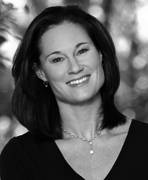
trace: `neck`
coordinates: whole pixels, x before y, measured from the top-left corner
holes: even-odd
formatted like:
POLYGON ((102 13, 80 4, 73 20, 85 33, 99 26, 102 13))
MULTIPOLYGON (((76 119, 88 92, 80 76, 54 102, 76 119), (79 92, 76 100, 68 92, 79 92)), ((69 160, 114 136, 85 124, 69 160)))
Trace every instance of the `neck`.
MULTIPOLYGON (((99 112, 101 107, 101 101, 95 100, 94 99, 93 103, 82 104, 72 105, 67 103, 63 103, 63 102, 58 103, 61 117, 63 122, 63 129, 64 129, 69 132, 78 136, 86 139, 90 139, 94 138, 94 137, 99 130, 102 118, 99 112)), ((69 136, 65 134, 64 133, 64 137, 66 138, 69 136)))

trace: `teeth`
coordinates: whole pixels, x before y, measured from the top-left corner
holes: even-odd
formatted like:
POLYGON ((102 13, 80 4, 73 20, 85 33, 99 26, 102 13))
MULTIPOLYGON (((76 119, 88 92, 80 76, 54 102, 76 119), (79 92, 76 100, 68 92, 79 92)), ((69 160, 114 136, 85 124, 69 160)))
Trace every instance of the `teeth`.
POLYGON ((73 81, 72 82, 71 80, 70 85, 77 84, 79 84, 87 80, 87 78, 85 77, 79 80, 73 81))

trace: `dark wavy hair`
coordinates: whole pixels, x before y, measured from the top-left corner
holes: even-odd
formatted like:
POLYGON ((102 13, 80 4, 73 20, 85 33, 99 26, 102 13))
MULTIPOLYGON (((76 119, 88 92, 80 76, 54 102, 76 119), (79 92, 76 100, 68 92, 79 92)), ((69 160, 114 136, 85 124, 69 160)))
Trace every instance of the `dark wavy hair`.
POLYGON ((98 51, 102 53, 103 61, 103 68, 105 77, 105 81, 103 86, 100 91, 102 99, 102 111, 103 117, 102 124, 102 128, 108 128, 110 129, 119 125, 125 123, 126 119, 124 115, 119 112, 116 108, 114 104, 114 96, 119 86, 120 80, 119 70, 118 65, 114 44, 107 30, 99 20, 87 13, 83 11, 80 7, 74 5, 72 6, 62 6, 50 7, 46 9, 35 18, 29 26, 17 51, 14 57, 14 62, 12 70, 12 74, 14 78, 15 82, 15 88, 12 99, 12 109, 13 113, 21 124, 27 128, 31 132, 36 135, 40 137, 47 138, 58 139, 62 138, 62 128, 61 130, 62 122, 57 103, 54 94, 51 89, 51 87, 45 88, 42 81, 38 78, 35 72, 34 65, 35 63, 39 68, 40 64, 40 59, 39 59, 41 52, 40 43, 42 35, 48 30, 54 26, 62 24, 63 22, 67 22, 80 25, 88 34, 98 51))

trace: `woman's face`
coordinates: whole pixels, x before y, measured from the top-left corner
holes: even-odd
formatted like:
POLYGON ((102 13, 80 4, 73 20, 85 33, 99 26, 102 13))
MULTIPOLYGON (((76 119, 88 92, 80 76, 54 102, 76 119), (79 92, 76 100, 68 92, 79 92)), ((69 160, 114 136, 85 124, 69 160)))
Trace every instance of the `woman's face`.
POLYGON ((40 78, 44 81, 48 81, 54 93, 57 100, 58 101, 66 103, 70 103, 74 104, 90 100, 97 94, 99 90, 102 86, 104 82, 104 73, 101 64, 102 60, 102 56, 96 49, 92 41, 88 35, 81 26, 71 23, 64 22, 63 24, 55 26, 51 29, 45 32, 41 39, 41 54, 40 58, 41 64, 40 70, 36 72, 39 78, 40 78))

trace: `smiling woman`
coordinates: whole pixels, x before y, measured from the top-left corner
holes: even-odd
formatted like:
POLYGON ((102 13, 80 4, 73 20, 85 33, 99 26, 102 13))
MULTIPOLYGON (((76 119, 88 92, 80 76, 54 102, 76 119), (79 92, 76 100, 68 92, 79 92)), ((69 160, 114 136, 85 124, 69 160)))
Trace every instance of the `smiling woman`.
POLYGON ((118 88, 120 81, 118 63, 113 42, 106 28, 96 19, 92 16, 76 6, 54 6, 46 9, 34 19, 28 28, 14 58, 14 63, 12 72, 16 85, 12 99, 12 109, 19 122, 27 128, 29 132, 21 136, 12 138, 4 148, 0 157, 0 168, 2 180, 17 179, 26 180, 51 179, 80 180, 84 179, 89 180, 110 180, 114 179, 127 180, 144 180, 148 179, 148 171, 146 170, 148 158, 147 152, 148 148, 147 142, 148 128, 145 124, 128 118, 119 112, 114 104, 114 96, 118 88))
POLYGON ((92 41, 82 27, 68 22, 63 22, 63 23, 54 27, 50 29, 42 36, 40 44, 42 52, 40 58, 41 63, 39 68, 36 68, 37 75, 40 79, 44 81, 48 81, 57 101, 58 105, 61 110, 65 104, 67 105, 73 103, 78 103, 83 101, 89 101, 92 97, 96 96, 96 101, 99 101, 100 97, 99 96, 99 90, 102 86, 104 81, 104 75, 103 70, 101 65, 102 59, 101 53, 97 51, 95 46, 92 41))

